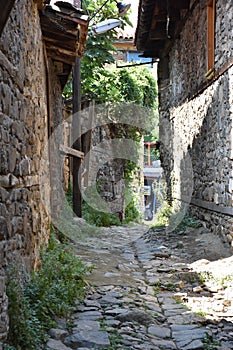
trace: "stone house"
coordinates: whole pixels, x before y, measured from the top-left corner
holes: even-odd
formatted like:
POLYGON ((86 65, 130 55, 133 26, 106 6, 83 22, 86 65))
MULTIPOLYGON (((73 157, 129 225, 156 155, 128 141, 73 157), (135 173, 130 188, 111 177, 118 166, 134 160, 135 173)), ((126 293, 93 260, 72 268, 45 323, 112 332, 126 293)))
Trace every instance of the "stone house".
POLYGON ((36 267, 40 248, 42 243, 47 242, 48 238, 52 212, 56 212, 60 205, 59 191, 56 191, 58 181, 62 176, 62 168, 58 160, 63 156, 57 151, 59 144, 63 143, 62 134, 49 145, 48 141, 54 130, 63 121, 63 111, 62 90, 67 80, 77 56, 81 56, 84 51, 88 25, 87 18, 82 11, 73 7, 69 2, 58 2, 59 7, 49 6, 49 1, 37 0, 14 1, 1 2, 0 7, 0 135, 0 340, 6 339, 8 329, 6 283, 6 269, 10 266, 20 264, 26 271, 36 267), (44 178, 48 180, 43 184, 44 178), (58 155, 55 158, 55 150, 58 155), (49 158, 50 164, 46 163, 49 158))
POLYGON ((233 246, 233 127, 232 123, 233 83, 233 43, 232 39, 233 29, 233 4, 231 0, 176 0, 172 1, 148 0, 140 0, 139 15, 136 37, 137 49, 144 52, 145 57, 159 58, 158 71, 159 103, 160 123, 161 159, 168 187, 168 198, 184 209, 190 208, 191 212, 206 223, 213 233, 220 235, 233 246))

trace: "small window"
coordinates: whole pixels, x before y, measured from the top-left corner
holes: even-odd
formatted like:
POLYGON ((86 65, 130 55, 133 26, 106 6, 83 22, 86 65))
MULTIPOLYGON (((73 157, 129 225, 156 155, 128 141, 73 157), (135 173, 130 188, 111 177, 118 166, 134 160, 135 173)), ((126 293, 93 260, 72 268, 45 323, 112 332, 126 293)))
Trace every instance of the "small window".
POLYGON ((207 70, 206 77, 209 81, 213 76, 214 74, 215 54, 215 0, 207 0, 207 70))

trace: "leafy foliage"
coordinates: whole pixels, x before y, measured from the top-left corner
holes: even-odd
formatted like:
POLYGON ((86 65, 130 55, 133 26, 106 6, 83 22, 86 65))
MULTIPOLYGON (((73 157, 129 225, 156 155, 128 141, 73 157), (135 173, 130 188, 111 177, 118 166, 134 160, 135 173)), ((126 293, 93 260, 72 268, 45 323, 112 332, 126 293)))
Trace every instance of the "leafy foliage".
MULTIPOLYGON (((114 61, 113 56, 115 49, 112 43, 116 38, 116 31, 112 30, 100 35, 89 35, 86 46, 85 54, 81 60, 81 75, 82 95, 86 106, 90 101, 95 100, 96 105, 120 103, 130 103, 147 108, 147 125, 152 125, 152 120, 157 114, 157 86, 154 78, 147 68, 139 67, 133 67, 118 69, 113 66, 114 61)), ((85 0, 83 3, 83 9, 91 16, 96 13, 90 24, 98 23, 108 18, 117 18, 117 8, 115 2, 107 2, 100 12, 98 9, 104 4, 103 0, 85 0)), ((140 142, 142 131, 137 127, 126 125, 120 125, 118 123, 111 129, 114 130, 113 137, 121 139, 126 138, 140 142)), ((90 223, 102 225, 116 224, 115 219, 107 214, 97 212, 84 204, 84 217, 90 223)), ((124 161, 125 177, 129 182, 136 178, 131 173, 136 170, 137 165, 130 161, 124 161)), ((69 81, 63 93, 66 98, 71 97, 72 93, 72 85, 69 81)), ((123 28, 129 21, 127 15, 121 18, 123 28)), ((114 113, 122 113, 121 109, 116 106, 114 113)), ((127 209, 128 214, 133 209, 134 200, 131 204, 131 209, 127 209)), ((138 148, 141 147, 138 142, 138 148)), ((150 129, 154 129, 153 125, 150 129)), ((121 120, 117 117, 116 120, 121 120)), ((136 213, 136 207, 134 211, 136 213)))
POLYGON ((197 228, 202 226, 201 222, 197 219, 193 217, 186 214, 182 220, 181 222, 176 229, 178 231, 184 231, 188 228, 197 228))
POLYGON ((133 197, 129 204, 126 206, 125 213, 125 218, 124 223, 126 224, 132 222, 139 222, 140 220, 140 213, 138 209, 136 208, 138 207, 137 202, 135 197, 133 197))
POLYGON ((172 214, 172 207, 168 202, 164 201, 162 205, 158 210, 156 214, 155 219, 154 218, 155 223, 152 228, 154 227, 167 226, 169 225, 169 220, 172 214))
POLYGON ((89 224, 94 225, 99 227, 103 226, 104 227, 108 227, 113 225, 120 226, 121 224, 120 220, 116 215, 99 211, 96 210, 84 202, 83 205, 83 217, 89 224))
POLYGON ((33 272, 30 276, 13 267, 9 273, 7 289, 7 293, 9 300, 9 312, 10 322, 9 343, 19 350, 23 349, 32 350, 43 349, 47 336, 47 330, 55 324, 54 320, 54 316, 64 316, 68 318, 73 310, 77 298, 83 298, 85 291, 85 275, 90 269, 85 266, 78 257, 75 256, 70 248, 66 245, 58 242, 54 235, 51 236, 47 250, 41 252, 41 260, 42 266, 40 270, 33 272))
MULTIPOLYGON (((85 53, 81 61, 82 87, 82 95, 88 95, 88 99, 92 100, 96 96, 92 95, 93 88, 93 84, 98 81, 99 70, 100 71, 104 68, 106 64, 110 64, 114 62, 113 53, 116 51, 112 43, 116 38, 117 34, 115 30, 111 30, 103 34, 97 35, 89 35, 87 40, 85 53)), ((94 17, 90 22, 90 26, 96 23, 100 23, 100 22, 109 18, 117 18, 118 12, 115 2, 111 1, 107 2, 103 8, 99 11, 98 11, 105 1, 102 0, 84 0, 82 3, 83 10, 88 14, 90 18, 96 13, 94 17)), ((69 81, 63 92, 64 96, 67 98, 71 97, 72 93, 72 85, 71 81, 69 81)), ((126 24, 131 24, 129 20, 127 13, 123 18, 121 18, 123 29, 126 24)))
MULTIPOLYGON (((157 87, 155 79, 150 72, 146 68, 138 67, 137 68, 133 67, 119 69, 112 66, 106 68, 98 66, 93 69, 91 75, 82 74, 83 82, 83 93, 88 96, 89 99, 95 99, 96 103, 115 102, 132 102, 138 105, 152 109, 155 111, 157 107, 157 87)), ((90 73, 90 66, 89 71, 90 73)))

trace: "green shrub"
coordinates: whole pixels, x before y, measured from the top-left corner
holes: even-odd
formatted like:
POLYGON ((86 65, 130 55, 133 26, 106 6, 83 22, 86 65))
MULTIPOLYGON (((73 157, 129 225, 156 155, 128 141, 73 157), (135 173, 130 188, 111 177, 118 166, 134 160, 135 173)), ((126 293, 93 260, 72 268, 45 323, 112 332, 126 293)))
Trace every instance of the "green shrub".
POLYGON ((103 226, 104 227, 108 227, 113 225, 120 226, 121 224, 120 220, 117 215, 99 211, 94 209, 85 202, 84 201, 82 208, 83 210, 82 215, 83 217, 89 224, 94 225, 99 227, 103 226))
POLYGON ((136 222, 140 222, 140 217, 141 215, 137 207, 135 198, 134 197, 126 207, 125 212, 125 218, 124 223, 136 222))
MULTIPOLYGON (((46 332, 38 318, 35 310, 32 306, 30 300, 25 292, 25 286, 27 277, 23 272, 16 269, 17 268, 12 268, 10 272, 7 287, 7 293, 9 302, 9 306, 8 311, 10 322, 9 336, 8 336, 10 344, 14 346, 16 350, 19 349, 38 350, 38 344, 41 345, 46 341, 46 332)), ((9 348, 9 345, 4 345, 5 350, 9 348)))
POLYGON ((74 309, 75 301, 84 297, 85 291, 85 279, 86 273, 91 270, 85 266, 78 257, 74 255, 70 247, 57 241, 54 235, 51 235, 47 250, 41 252, 41 258, 42 266, 40 270, 34 271, 30 276, 14 268, 10 270, 8 280, 7 289, 7 293, 9 300, 9 312, 10 322, 9 343, 14 346, 17 350, 24 350, 22 349, 33 350, 44 349, 44 345, 46 341, 48 329, 55 325, 54 316, 69 317, 74 309))
POLYGON ((172 211, 172 206, 168 203, 164 201, 163 204, 158 210, 155 216, 154 222, 153 223, 153 227, 168 226, 170 217, 171 217, 172 211))
POLYGON ((179 225, 178 224, 177 231, 185 231, 187 227, 188 228, 198 228, 202 226, 201 222, 197 219, 186 214, 179 225))

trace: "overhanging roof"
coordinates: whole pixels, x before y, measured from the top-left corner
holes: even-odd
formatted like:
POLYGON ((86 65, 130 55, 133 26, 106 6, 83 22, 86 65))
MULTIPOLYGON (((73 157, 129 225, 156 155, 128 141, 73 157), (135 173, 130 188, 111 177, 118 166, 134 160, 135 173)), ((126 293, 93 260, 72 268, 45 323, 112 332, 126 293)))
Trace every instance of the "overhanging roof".
POLYGON ((136 45, 138 51, 144 51, 143 57, 160 58, 163 50, 170 45, 171 41, 175 38, 179 30, 179 26, 181 22, 188 10, 190 5, 190 0, 140 0, 139 7, 138 22, 135 41, 136 45))
POLYGON ((89 25, 88 17, 84 14, 83 10, 77 8, 68 2, 64 1, 58 1, 53 5, 47 5, 40 13, 42 33, 48 57, 51 57, 56 64, 57 73, 60 79, 62 86, 64 86, 68 78, 72 65, 74 65, 76 57, 81 57, 84 53, 88 31, 88 23, 89 25))

